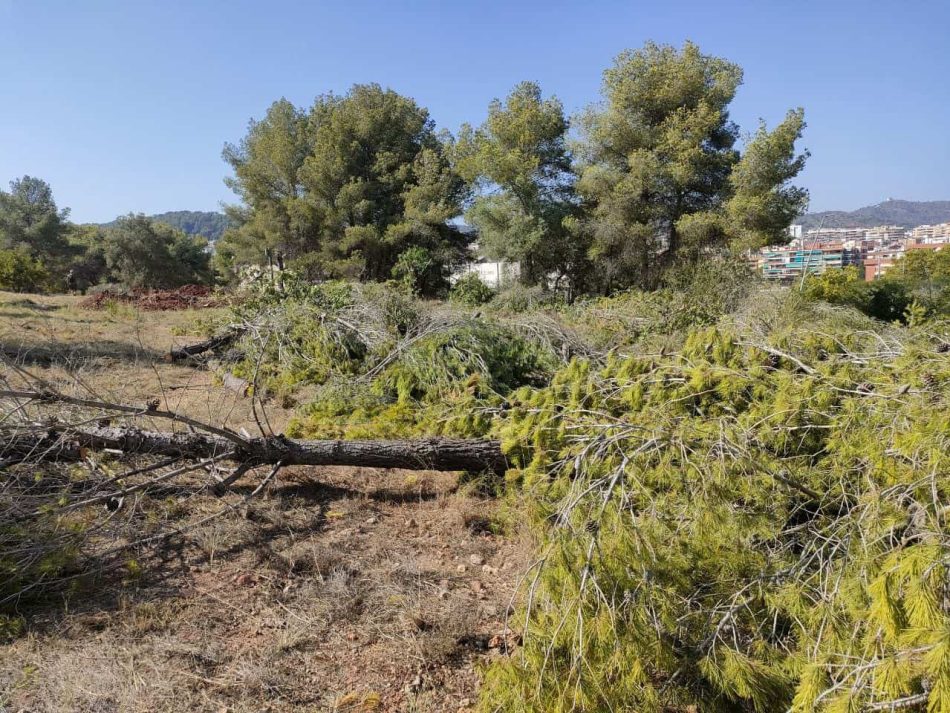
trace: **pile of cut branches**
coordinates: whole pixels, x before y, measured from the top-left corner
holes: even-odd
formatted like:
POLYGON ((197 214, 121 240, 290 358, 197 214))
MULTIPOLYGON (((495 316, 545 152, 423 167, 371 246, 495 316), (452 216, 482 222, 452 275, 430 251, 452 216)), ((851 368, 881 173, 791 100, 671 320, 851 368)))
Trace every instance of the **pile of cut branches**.
POLYGON ((544 547, 525 582, 521 623, 525 648, 491 668, 483 698, 484 710, 551 712, 617 710, 662 711, 950 710, 950 339, 934 330, 890 327, 842 310, 800 304, 794 296, 758 299, 755 310, 742 311, 720 327, 694 330, 678 352, 610 357, 604 365, 579 359, 557 373, 548 389, 517 392, 502 430, 505 450, 518 467, 526 507, 544 547))

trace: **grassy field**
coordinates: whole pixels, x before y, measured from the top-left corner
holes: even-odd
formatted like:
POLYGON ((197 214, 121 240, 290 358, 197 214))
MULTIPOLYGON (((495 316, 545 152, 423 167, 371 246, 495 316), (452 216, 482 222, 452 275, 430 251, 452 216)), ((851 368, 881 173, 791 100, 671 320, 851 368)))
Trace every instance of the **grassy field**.
MULTIPOLYGON (((264 494, 231 516, 213 521, 164 546, 157 566, 111 575, 43 607, 22 611, 27 631, 0 647, 0 711, 459 711, 475 703, 480 663, 499 654, 505 639, 505 618, 518 573, 524 571, 529 544, 500 534, 498 503, 462 485, 453 474, 362 469, 296 468, 284 470, 264 494)), ((143 312, 120 305, 96 312, 79 308, 77 297, 0 294, 0 348, 6 358, 55 388, 120 403, 140 404, 156 398, 168 409, 256 435, 257 424, 248 398, 222 387, 212 371, 165 360, 171 346, 196 340, 219 311, 143 312)), ((160 511, 169 523, 192 520, 220 508, 220 498, 200 492, 166 502, 160 511)), ((268 402, 267 419, 279 432, 292 413, 268 402)), ((250 481, 237 488, 236 497, 254 488, 250 481)), ((118 515, 133 517, 131 506, 118 515)))

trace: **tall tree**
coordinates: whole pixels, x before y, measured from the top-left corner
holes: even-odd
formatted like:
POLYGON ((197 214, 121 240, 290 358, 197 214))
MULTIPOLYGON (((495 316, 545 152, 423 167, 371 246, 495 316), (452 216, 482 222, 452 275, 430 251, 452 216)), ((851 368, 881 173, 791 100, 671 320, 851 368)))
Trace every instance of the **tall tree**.
POLYGON ((408 98, 374 84, 355 86, 343 97, 331 94, 318 97, 309 112, 298 110, 284 100, 273 105, 264 122, 252 122, 248 135, 239 146, 225 148, 225 156, 236 172, 230 183, 244 203, 230 214, 242 225, 225 236, 221 250, 238 262, 258 262, 265 246, 282 250, 311 275, 379 280, 389 279, 402 253, 413 247, 425 250, 441 277, 424 281, 427 286, 444 282, 448 268, 462 257, 467 238, 449 221, 460 214, 466 186, 449 165, 445 140, 437 135, 427 111, 408 98))
POLYGON ((235 174, 225 182, 241 199, 241 205, 229 207, 228 215, 238 227, 226 233, 218 252, 224 262, 251 263, 260 262, 265 249, 279 249, 291 256, 301 255, 317 248, 317 232, 310 217, 299 175, 312 144, 307 113, 298 109, 285 98, 273 103, 262 120, 250 122, 247 134, 238 144, 226 144, 222 155, 235 174))
POLYGON ((585 225, 591 237, 591 254, 605 290, 632 285, 649 288, 656 285, 664 269, 685 255, 696 256, 712 246, 725 245, 739 234, 774 234, 788 211, 800 206, 805 194, 786 185, 803 166, 805 157, 793 157, 794 142, 801 132, 801 114, 795 111, 772 135, 762 129, 749 145, 749 160, 741 161, 736 145, 740 130, 729 118, 729 107, 742 80, 742 69, 727 60, 702 54, 697 46, 687 42, 681 49, 649 43, 640 50, 623 52, 604 76, 605 107, 589 111, 584 119, 585 139, 581 146, 581 173, 577 188, 590 209, 585 225))
POLYGON ((568 123, 561 102, 553 97, 544 100, 539 84, 523 81, 516 86, 503 102, 497 99, 490 103, 487 119, 479 128, 463 125, 455 151, 459 172, 478 189, 479 194, 465 216, 478 232, 480 249, 487 257, 520 263, 522 281, 531 284, 545 283, 552 273, 577 283, 584 260, 584 251, 570 233, 568 219, 576 212, 577 206, 573 190, 574 178, 567 142, 568 123))
POLYGON ((49 184, 40 179, 28 175, 10 182, 10 193, 0 191, 0 248, 24 248, 34 257, 46 262, 62 259, 67 253, 69 247, 65 237, 68 227, 68 209, 58 210, 49 184))

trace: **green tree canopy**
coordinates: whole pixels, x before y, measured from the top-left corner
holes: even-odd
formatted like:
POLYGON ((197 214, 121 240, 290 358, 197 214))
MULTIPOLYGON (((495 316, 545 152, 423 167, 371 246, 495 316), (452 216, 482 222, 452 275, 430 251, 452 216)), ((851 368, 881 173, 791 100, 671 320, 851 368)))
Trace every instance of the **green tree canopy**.
POLYGON ((950 250, 945 247, 940 249, 924 249, 908 250, 905 256, 896 263, 886 274, 881 283, 901 287, 927 311, 934 314, 950 315, 950 250))
POLYGON ((794 157, 794 144, 803 126, 801 111, 794 112, 771 134, 763 128, 749 143, 745 157, 735 148, 740 131, 729 115, 729 107, 742 80, 741 68, 723 59, 702 54, 697 46, 687 42, 681 49, 649 43, 639 50, 623 52, 604 74, 604 106, 588 111, 583 120, 584 139, 580 144, 580 176, 577 189, 589 208, 584 224, 591 238, 590 253, 606 290, 627 286, 654 287, 664 268, 686 255, 696 256, 711 247, 725 245, 741 237, 746 244, 776 241, 790 219, 804 208, 806 192, 786 185, 804 166, 805 155, 794 157))
POLYGON ((222 255, 238 263, 259 263, 264 249, 281 249, 293 257, 317 249, 316 231, 305 205, 299 174, 309 150, 310 140, 306 112, 298 109, 284 98, 271 105, 264 119, 250 122, 246 136, 237 145, 227 144, 222 155, 235 174, 225 182, 240 197, 241 205, 229 207, 228 213, 233 223, 241 227, 225 234, 220 250, 222 255))
POLYGON ((413 247, 423 249, 442 273, 463 257, 467 239, 450 220, 459 215, 466 190, 463 181, 453 172, 447 157, 446 140, 437 134, 427 111, 408 98, 374 84, 354 86, 345 96, 322 95, 307 112, 284 100, 274 103, 263 121, 251 123, 248 134, 238 146, 226 146, 224 156, 235 172, 229 183, 244 203, 229 214, 241 226, 226 234, 221 249, 223 260, 239 263, 260 262, 265 247, 280 250, 312 274, 373 280, 388 280, 402 253, 413 247))
POLYGON ((39 178, 24 176, 11 182, 9 194, 0 190, 0 249, 25 248, 33 257, 45 261, 62 259, 68 251, 68 244, 65 238, 69 209, 58 210, 49 184, 39 178))
POLYGON ((568 277, 575 283, 580 276, 585 252, 579 240, 570 233, 568 220, 576 211, 577 205, 573 191, 574 177, 567 142, 568 122, 557 98, 544 99, 539 84, 523 81, 516 86, 503 102, 497 99, 490 103, 487 120, 477 130, 468 125, 462 127, 456 151, 459 172, 479 189, 479 194, 465 216, 478 232, 480 250, 489 258, 520 262, 522 281, 531 284, 545 283, 551 274, 568 277))
POLYGON ((104 250, 106 263, 114 279, 130 287, 151 289, 176 287, 186 284, 210 282, 209 255, 206 242, 203 238, 187 235, 166 225, 154 222, 143 215, 131 214, 118 220, 116 226, 107 231, 104 250))

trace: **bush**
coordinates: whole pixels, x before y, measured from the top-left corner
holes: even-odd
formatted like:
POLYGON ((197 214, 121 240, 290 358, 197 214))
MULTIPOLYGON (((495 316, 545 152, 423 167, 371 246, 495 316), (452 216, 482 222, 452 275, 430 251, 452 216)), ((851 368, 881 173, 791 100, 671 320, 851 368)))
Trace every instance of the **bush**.
POLYGON ((443 294, 447 283, 445 275, 446 271, 445 265, 439 260, 435 258, 429 250, 420 246, 413 246, 401 253, 392 269, 392 277, 411 294, 433 297, 443 294))
POLYGON ((451 289, 449 296, 452 301, 466 306, 473 307, 485 304, 491 300, 495 294, 494 290, 484 283, 476 273, 470 272, 459 278, 451 289))
POLYGON ((802 291, 808 299, 825 301, 834 304, 851 306, 874 318, 884 321, 905 321, 905 314, 913 299, 904 284, 894 280, 864 281, 855 267, 847 267, 840 270, 829 270, 817 275, 809 275, 804 281, 802 291))
POLYGON ((8 249, 0 251, 0 289, 18 292, 45 292, 48 286, 49 275, 43 264, 32 257, 26 249, 8 249))
POLYGON ((529 342, 507 327, 479 320, 469 320, 437 330, 396 353, 396 357, 370 381, 359 383, 346 379, 333 379, 291 425, 290 432, 300 437, 377 438, 417 435, 443 435, 479 437, 487 434, 506 395, 525 385, 539 386, 546 383, 555 366, 555 356, 540 344, 529 342))

